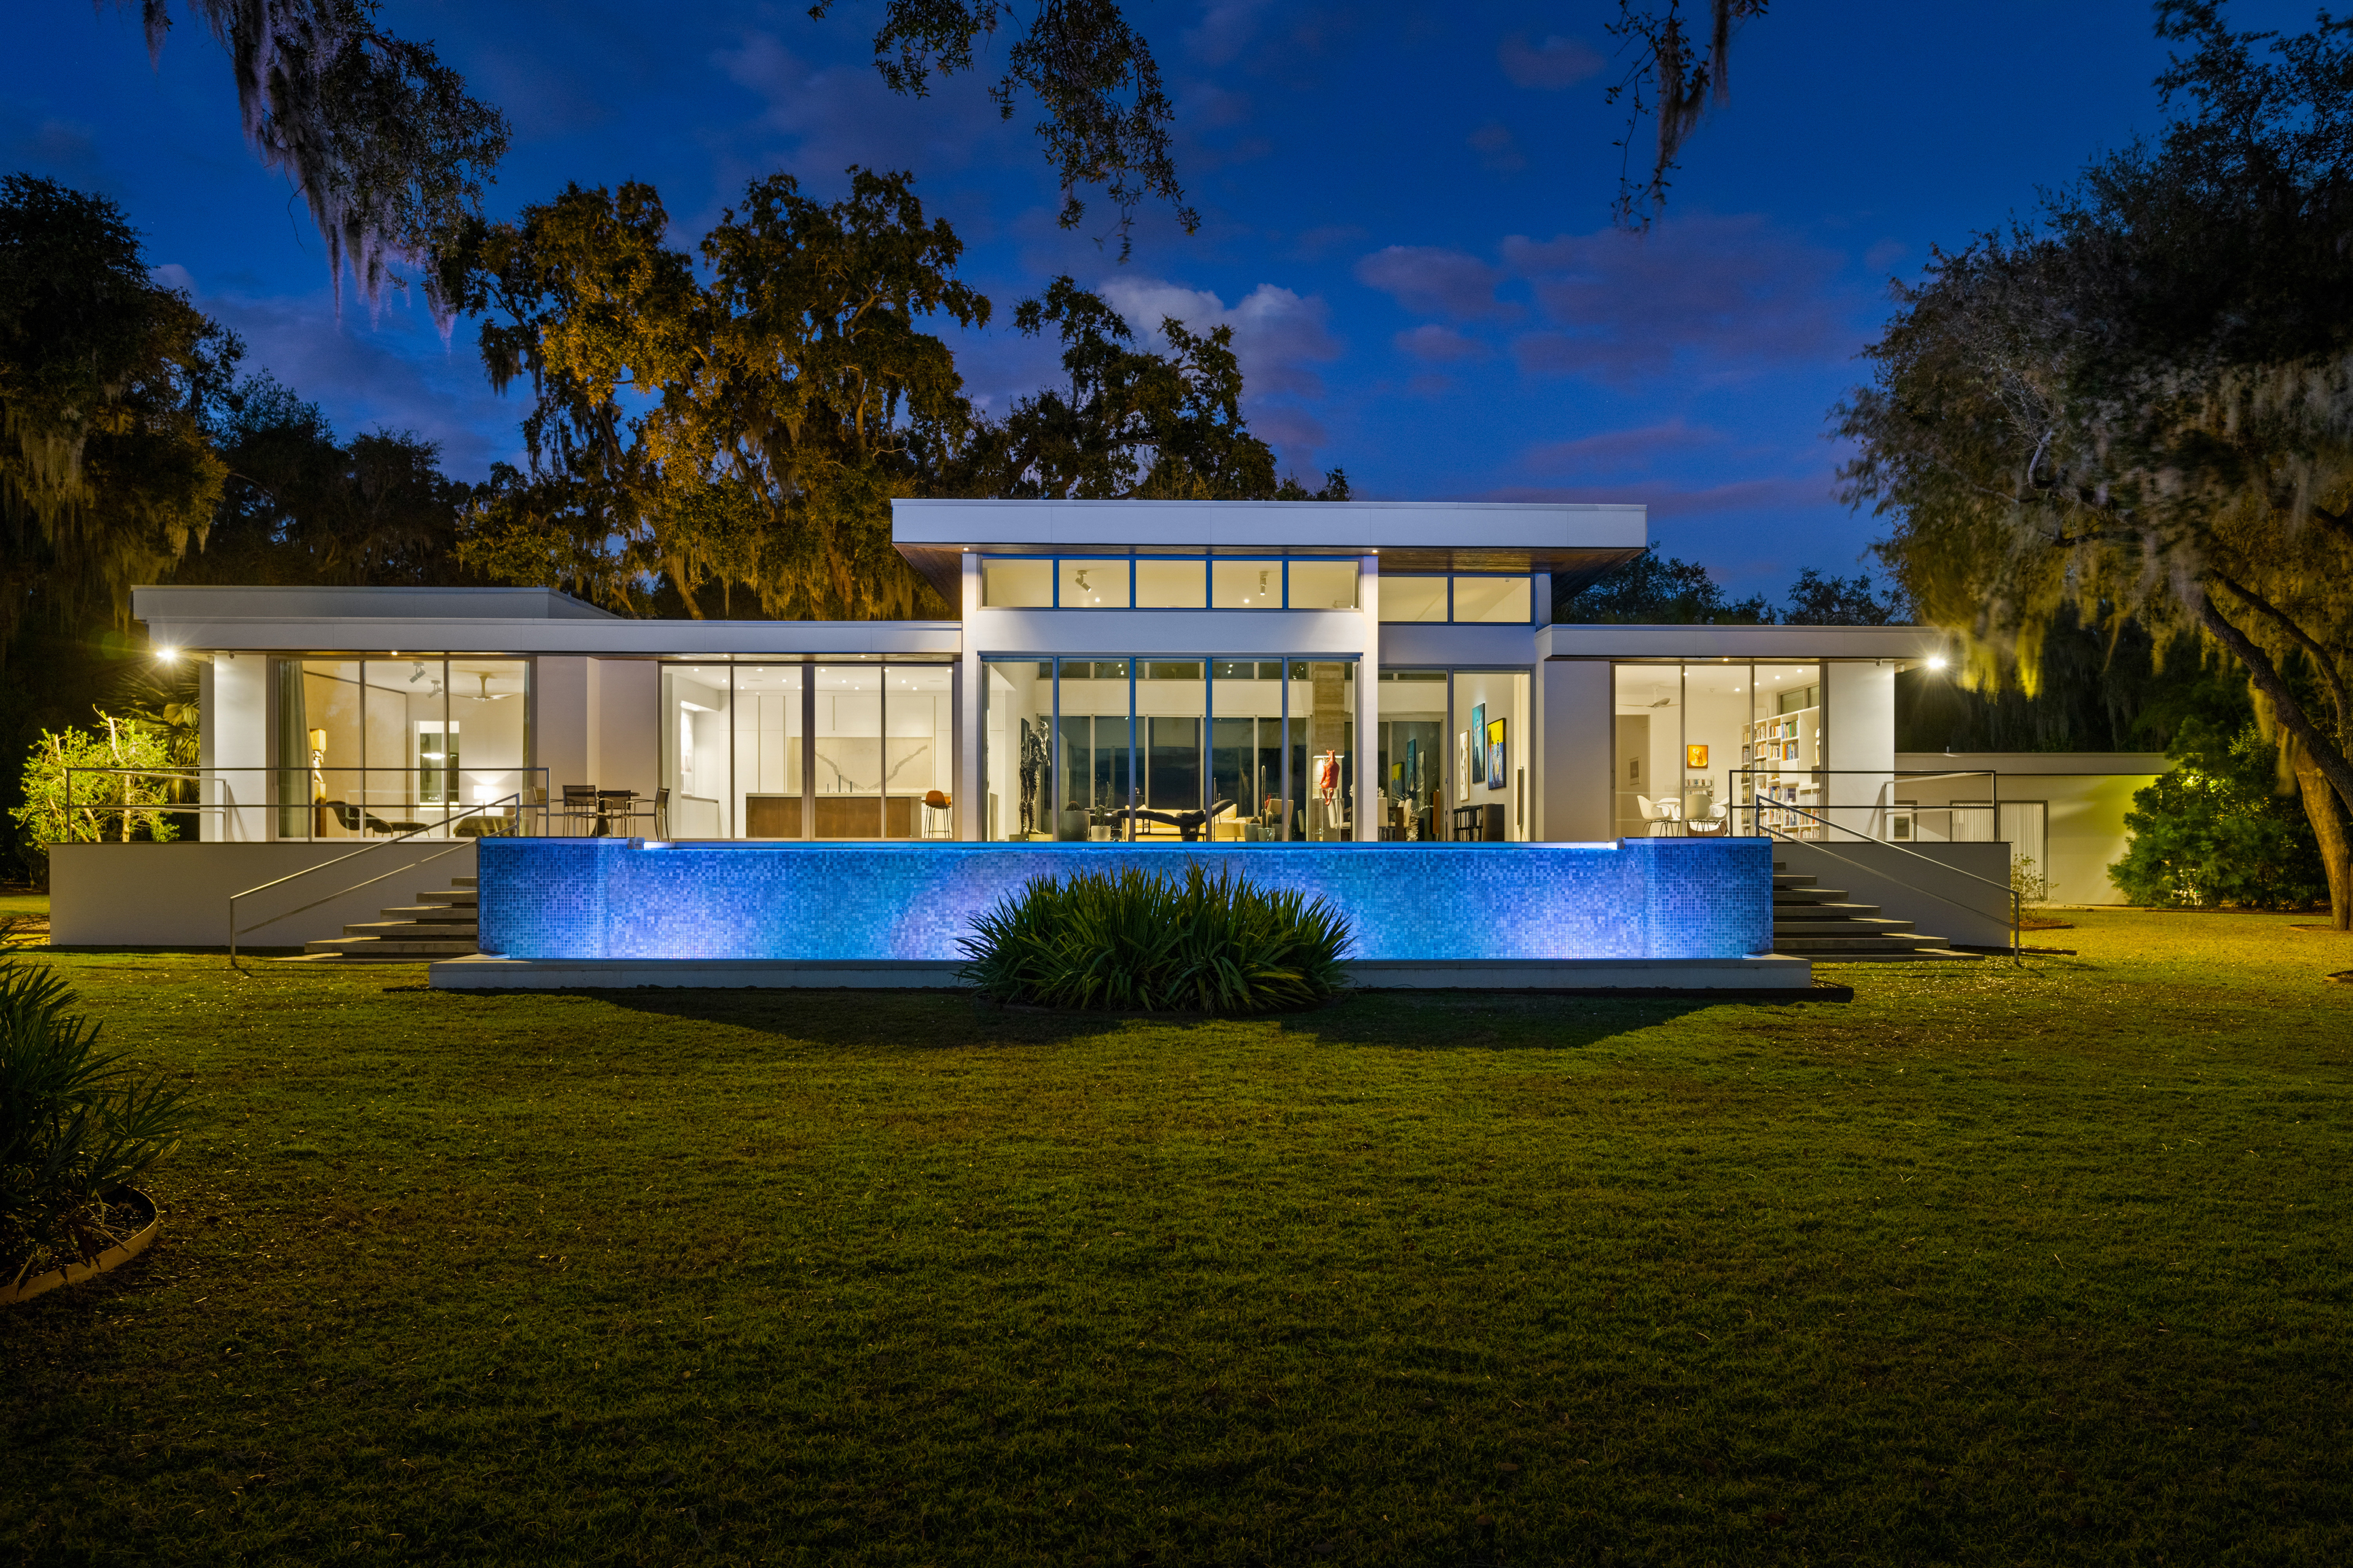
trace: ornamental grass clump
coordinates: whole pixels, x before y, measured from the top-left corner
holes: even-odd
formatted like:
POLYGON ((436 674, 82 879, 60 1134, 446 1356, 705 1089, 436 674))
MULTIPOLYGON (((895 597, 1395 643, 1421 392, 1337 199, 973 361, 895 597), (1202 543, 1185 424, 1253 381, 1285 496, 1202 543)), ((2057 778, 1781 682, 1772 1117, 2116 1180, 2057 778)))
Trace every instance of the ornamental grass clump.
POLYGON ((75 1009, 76 994, 49 967, 0 956, 0 1287, 67 1264, 89 1262, 129 1234, 144 1215, 122 1205, 121 1189, 144 1173, 175 1144, 182 1093, 138 1079, 121 1057, 98 1051, 98 1027, 75 1009))
POLYGON ((1037 879, 976 921, 974 933, 960 942, 971 960, 962 973, 997 1002, 1081 1009, 1252 1014, 1307 1006, 1328 999, 1345 980, 1342 955, 1351 939, 1345 923, 1324 900, 1263 889, 1227 869, 1211 878, 1196 863, 1181 878, 1130 868, 1118 872, 1037 879))

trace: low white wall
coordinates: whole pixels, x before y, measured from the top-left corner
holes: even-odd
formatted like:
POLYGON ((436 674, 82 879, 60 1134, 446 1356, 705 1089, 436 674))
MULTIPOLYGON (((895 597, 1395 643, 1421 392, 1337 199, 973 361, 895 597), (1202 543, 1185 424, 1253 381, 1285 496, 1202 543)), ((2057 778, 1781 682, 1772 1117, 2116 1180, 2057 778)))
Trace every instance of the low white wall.
MULTIPOLYGON (((352 853, 359 846, 346 839, 307 843, 60 844, 50 848, 50 941, 57 946, 226 947, 228 943, 227 902, 231 895, 352 853)), ((475 874, 475 841, 420 840, 375 848, 366 855, 239 902, 240 946, 287 947, 341 934, 346 923, 374 921, 383 908, 415 904, 423 891, 448 888, 454 878, 475 874), (302 908, 355 882, 380 877, 385 879, 308 909, 302 908)))
POLYGON ((1917 931, 1966 945, 2008 947, 2010 942, 2010 846, 2000 842, 1929 844, 1907 847, 1849 840, 1828 845, 1784 840, 1774 845, 1776 870, 1815 877, 1820 887, 1846 889, 1852 901, 1880 906, 1885 918, 1913 921, 1917 931))

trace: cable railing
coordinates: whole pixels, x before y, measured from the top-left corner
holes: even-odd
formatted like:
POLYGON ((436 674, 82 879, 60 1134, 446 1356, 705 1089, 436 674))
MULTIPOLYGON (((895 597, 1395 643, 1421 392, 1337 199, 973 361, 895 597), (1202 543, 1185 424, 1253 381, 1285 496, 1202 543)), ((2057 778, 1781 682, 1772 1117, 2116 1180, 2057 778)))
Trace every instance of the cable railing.
POLYGON ((103 816, 127 827, 143 819, 193 816, 217 824, 222 840, 298 842, 445 833, 454 837, 530 836, 546 826, 548 769, 515 767, 296 767, 193 765, 148 768, 69 767, 65 770, 62 812, 85 816, 94 828, 103 816), (134 784, 147 780, 162 798, 134 798, 134 784), (252 799, 239 799, 238 780, 259 776, 252 799), (496 816, 486 811, 501 801, 515 803, 496 816), (175 798, 192 784, 195 799, 175 798))
POLYGON ((1999 818, 1998 776, 1990 770, 1930 772, 1758 766, 1725 768, 1720 788, 1713 773, 1687 773, 1679 790, 1652 795, 1621 788, 1616 807, 1621 825, 1640 821, 1640 837, 1723 837, 1736 832, 1742 813, 1762 813, 1766 826, 1812 830, 1806 818, 1828 812, 1841 826, 1866 815, 1880 830, 1857 836, 1892 843, 1976 841, 1981 824, 1988 838, 1999 818), (1924 801, 1895 798, 1895 789, 1957 780, 1981 780, 1985 799, 1924 801), (1876 798, 1847 804, 1830 797, 1840 779, 1869 779, 1876 798), (1777 821, 1772 814, 1786 808, 1793 815, 1777 821), (1941 834, 1928 826, 1941 817, 1941 834))
MULTIPOLYGON (((2016 885, 2000 883, 1955 867, 1901 844, 1854 834, 1855 838, 1932 865, 1942 876, 1956 877, 1996 889, 2008 897, 2010 907, 2010 955, 2014 963, 2023 963, 2020 948, 2023 902, 2016 885)), ((1764 837, 1804 844, 1810 849, 1872 876, 1888 876, 1883 868, 1872 867, 1829 847, 1823 838, 1799 838, 1769 826, 1755 826, 1750 837, 1764 837)), ((1800 807, 1781 804, 1758 802, 1746 807, 1753 813, 1784 810, 1812 820, 1823 827, 1853 833, 1853 829, 1831 822, 1800 807)), ((1912 890, 1973 915, 1983 916, 1985 911, 1909 879, 1894 878, 1912 890)))
MULTIPOLYGON (((393 837, 376 839, 353 851, 230 895, 227 903, 229 963, 232 969, 238 969, 238 939, 242 935, 309 910, 393 877, 409 874, 420 867, 474 847, 471 838, 417 859, 406 860, 388 872, 347 886, 242 929, 236 923, 238 901, 425 836, 425 828, 393 837)), ((518 795, 466 808, 467 814, 512 808, 519 814, 527 806, 518 795)))

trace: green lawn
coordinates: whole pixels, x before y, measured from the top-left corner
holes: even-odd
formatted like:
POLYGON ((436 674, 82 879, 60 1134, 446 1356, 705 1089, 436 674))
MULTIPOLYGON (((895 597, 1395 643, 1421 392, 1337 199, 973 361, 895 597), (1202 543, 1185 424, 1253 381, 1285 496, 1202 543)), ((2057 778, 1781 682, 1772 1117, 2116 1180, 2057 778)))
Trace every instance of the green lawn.
POLYGON ((1848 969, 1854 1004, 1694 1005, 1562 999, 1368 996, 1279 1023, 1168 1025, 985 1013, 952 995, 659 994, 484 996, 430 993, 419 969, 226 971, 216 957, 93 955, 64 959, 116 1041, 191 1085, 197 1125, 155 1187, 168 1228, 138 1265, 0 1316, 1 1555, 29 1563, 2323 1563, 2353 1560, 2352 989, 2353 942, 2273 917, 2094 913, 2035 941, 2082 950, 2031 964, 1848 969))

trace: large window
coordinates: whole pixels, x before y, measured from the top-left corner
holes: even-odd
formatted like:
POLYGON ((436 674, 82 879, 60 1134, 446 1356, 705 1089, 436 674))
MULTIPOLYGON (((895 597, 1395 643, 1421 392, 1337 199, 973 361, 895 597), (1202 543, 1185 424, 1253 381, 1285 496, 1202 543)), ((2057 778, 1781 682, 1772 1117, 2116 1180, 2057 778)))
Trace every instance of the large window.
POLYGON ((1447 804, 1450 759, 1448 674, 1444 669, 1394 669, 1381 671, 1377 687, 1381 839, 1395 841, 1444 840, 1451 826, 1447 804))
POLYGON ((838 664, 666 665, 662 677, 662 783, 670 791, 669 832, 678 838, 861 839, 953 837, 953 670, 944 665, 838 664))
POLYGON ((992 557, 982 561, 982 603, 991 608, 1354 609, 1358 602, 1358 563, 1355 558, 1093 557, 992 557))
POLYGON ((1614 674, 1613 803, 1616 832, 1621 836, 1708 836, 1763 828, 1799 837, 1820 837, 1824 797, 1826 724, 1823 668, 1819 661, 1706 662, 1617 665, 1614 674))
POLYGON ((467 837, 514 828, 520 805, 536 803, 529 754, 530 660, 413 655, 391 659, 278 659, 275 790, 280 838, 380 837, 418 831, 467 837))
POLYGON ((990 840, 1338 841, 1354 837, 1354 665, 1351 661, 1293 659, 1031 658, 985 661, 982 830, 990 840))
POLYGON ((1534 619, 1533 578, 1525 574, 1461 574, 1451 575, 1384 574, 1380 581, 1380 619, 1387 623, 1530 624, 1534 619))
POLYGON ((1451 766, 1455 805, 1448 816, 1454 837, 1486 842, 1518 842, 1529 837, 1529 677, 1525 671, 1458 671, 1453 678, 1454 742, 1451 766))

